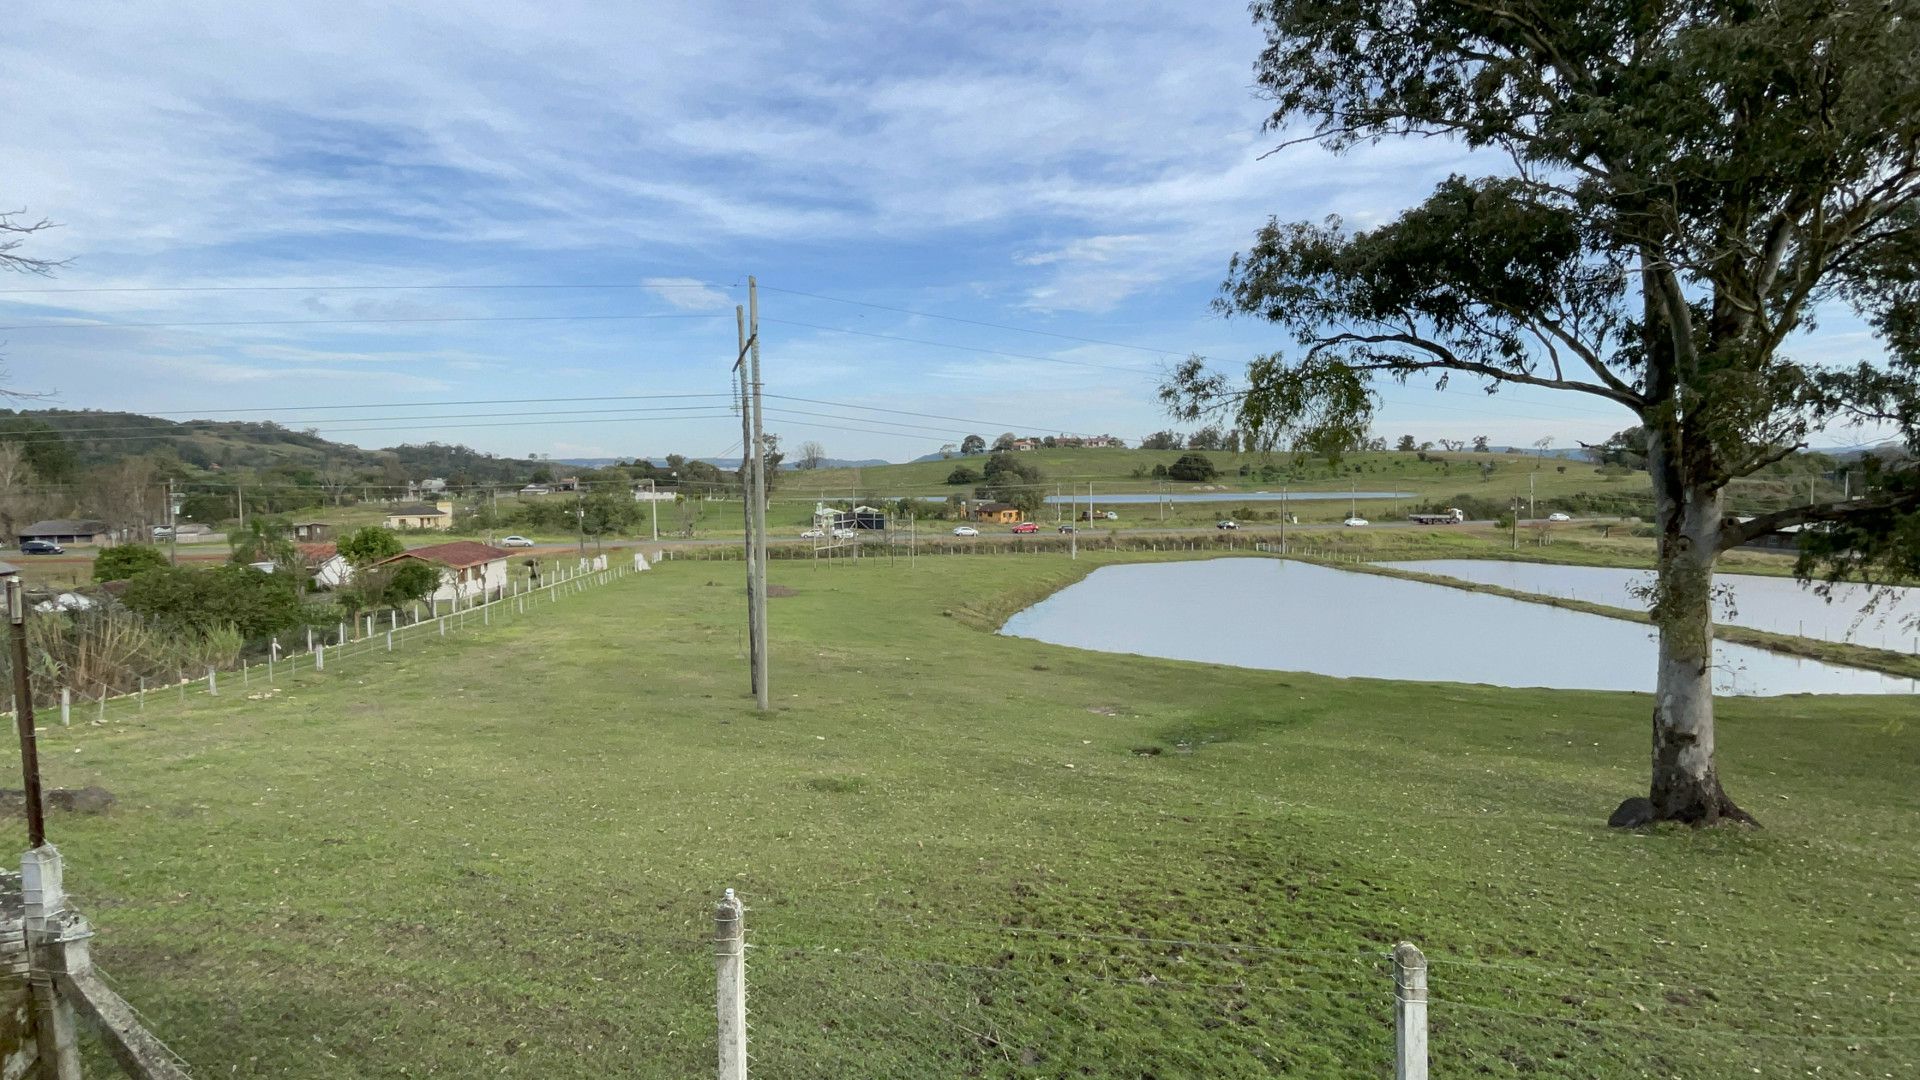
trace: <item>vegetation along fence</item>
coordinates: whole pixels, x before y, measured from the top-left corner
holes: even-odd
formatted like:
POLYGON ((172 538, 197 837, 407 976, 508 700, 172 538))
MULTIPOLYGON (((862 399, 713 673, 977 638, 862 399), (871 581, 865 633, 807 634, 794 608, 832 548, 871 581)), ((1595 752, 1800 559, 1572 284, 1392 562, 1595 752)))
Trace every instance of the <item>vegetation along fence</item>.
MULTIPOLYGON (((264 657, 242 656, 235 641, 228 649, 215 637, 211 645, 156 647, 136 620, 119 619, 103 612, 46 612, 29 616, 29 662, 39 723, 107 722, 114 715, 171 699, 184 702, 190 694, 246 693, 300 671, 323 670, 371 653, 393 651, 423 636, 441 637, 536 613, 570 595, 616 582, 644 568, 645 556, 635 552, 630 566, 603 555, 548 567, 537 579, 516 579, 503 593, 432 615, 423 605, 359 615, 324 628, 309 627, 287 640, 274 639, 264 657)), ((0 654, 0 678, 12 686, 10 660, 0 654)), ((11 714, 14 695, 5 697, 11 714)))

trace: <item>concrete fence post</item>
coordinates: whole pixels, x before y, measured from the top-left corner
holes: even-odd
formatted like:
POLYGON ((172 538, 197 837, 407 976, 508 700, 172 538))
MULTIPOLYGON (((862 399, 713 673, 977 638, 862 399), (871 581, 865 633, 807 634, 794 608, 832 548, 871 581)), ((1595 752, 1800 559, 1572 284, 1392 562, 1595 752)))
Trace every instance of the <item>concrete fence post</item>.
POLYGON ((729 887, 715 910, 714 952, 716 963, 716 1001, 718 1025, 718 1080, 747 1080, 747 1034, 745 1014, 745 971, 743 906, 729 887))
POLYGON ((446 623, 445 616, 439 616, 437 620, 439 632, 439 636, 444 637, 446 634, 446 623))
POLYGON ((1411 943, 1403 942, 1394 948, 1392 955, 1395 990, 1395 1080, 1428 1080, 1427 963, 1421 951, 1411 943))
POLYGON ((217 682, 215 669, 210 666, 207 671, 207 688, 210 696, 217 696, 218 692, 217 687, 217 682))
POLYGON ((393 652, 394 638, 392 629, 386 631, 386 651, 393 652))
POLYGON ((70 688, 62 687, 61 692, 61 722, 63 726, 70 726, 71 694, 70 688))
POLYGON ((314 660, 314 667, 316 671, 324 671, 325 649, 324 643, 317 645, 313 652, 314 660))

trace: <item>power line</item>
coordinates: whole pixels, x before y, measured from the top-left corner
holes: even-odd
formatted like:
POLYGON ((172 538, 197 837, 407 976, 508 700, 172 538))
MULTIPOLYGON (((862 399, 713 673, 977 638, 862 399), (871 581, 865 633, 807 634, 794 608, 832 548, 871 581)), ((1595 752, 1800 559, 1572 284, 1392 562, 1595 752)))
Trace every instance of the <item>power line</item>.
POLYGON ((1134 350, 1162 356, 1183 355, 1178 351, 1059 333, 1006 324, 921 311, 766 285, 762 284, 761 288, 769 291, 914 316, 1053 338, 1063 340, 1134 350))
POLYGON ((621 321, 720 318, 716 313, 672 313, 668 314, 640 314, 489 316, 402 317, 330 319, 272 320, 234 320, 197 322, 91 323, 50 323, 1 325, 0 331, 98 329, 237 327, 254 326, 455 323, 568 321, 621 321))
POLYGON ((765 318, 763 322, 905 343, 950 349, 975 353, 1127 373, 1147 377, 1155 377, 1155 373, 1141 368, 1019 353, 887 334, 780 319, 765 318))
POLYGON ((595 283, 359 284, 251 285, 76 287, 0 290, 0 295, 163 293, 202 292, 282 292, 461 290, 586 290, 728 289, 737 287, 703 282, 679 283, 675 282, 637 283, 595 283))

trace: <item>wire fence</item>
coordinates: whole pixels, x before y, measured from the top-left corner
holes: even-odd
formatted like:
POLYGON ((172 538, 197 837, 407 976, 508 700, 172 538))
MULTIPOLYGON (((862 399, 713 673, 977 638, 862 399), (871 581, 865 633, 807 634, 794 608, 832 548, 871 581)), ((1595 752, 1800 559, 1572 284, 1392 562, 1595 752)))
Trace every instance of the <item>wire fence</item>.
MULTIPOLYGON (((29 616, 29 667, 39 724, 105 723, 147 710, 204 696, 264 694, 290 675, 323 670, 370 654, 397 651, 424 637, 447 637, 538 613, 566 597, 617 582, 651 564, 646 555, 634 551, 631 564, 615 564, 608 554, 580 558, 575 564, 560 559, 495 589, 434 603, 357 614, 328 626, 306 626, 272 639, 263 657, 187 646, 139 650, 118 642, 130 634, 124 623, 105 612, 36 612, 29 616), (67 638, 67 648, 57 651, 44 647, 49 634, 67 638)), ((10 665, 0 656, 0 671, 11 684, 10 665)), ((7 717, 13 713, 13 694, 6 695, 7 717)))

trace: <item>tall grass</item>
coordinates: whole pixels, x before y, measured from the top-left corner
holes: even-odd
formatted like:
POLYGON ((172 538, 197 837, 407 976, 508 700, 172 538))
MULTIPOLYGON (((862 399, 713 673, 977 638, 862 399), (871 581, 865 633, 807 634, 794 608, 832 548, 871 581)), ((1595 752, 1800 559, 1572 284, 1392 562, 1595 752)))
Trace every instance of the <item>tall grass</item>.
MULTIPOLYGON (((226 670, 239 662, 245 642, 233 626, 221 626, 205 632, 166 631, 133 613, 115 606, 88 610, 36 613, 28 619, 28 668, 35 705, 49 705, 58 701, 61 688, 70 688, 85 697, 129 693, 142 686, 166 683, 213 668, 226 670)), ((0 670, 11 687, 11 650, 0 658, 0 670)))

